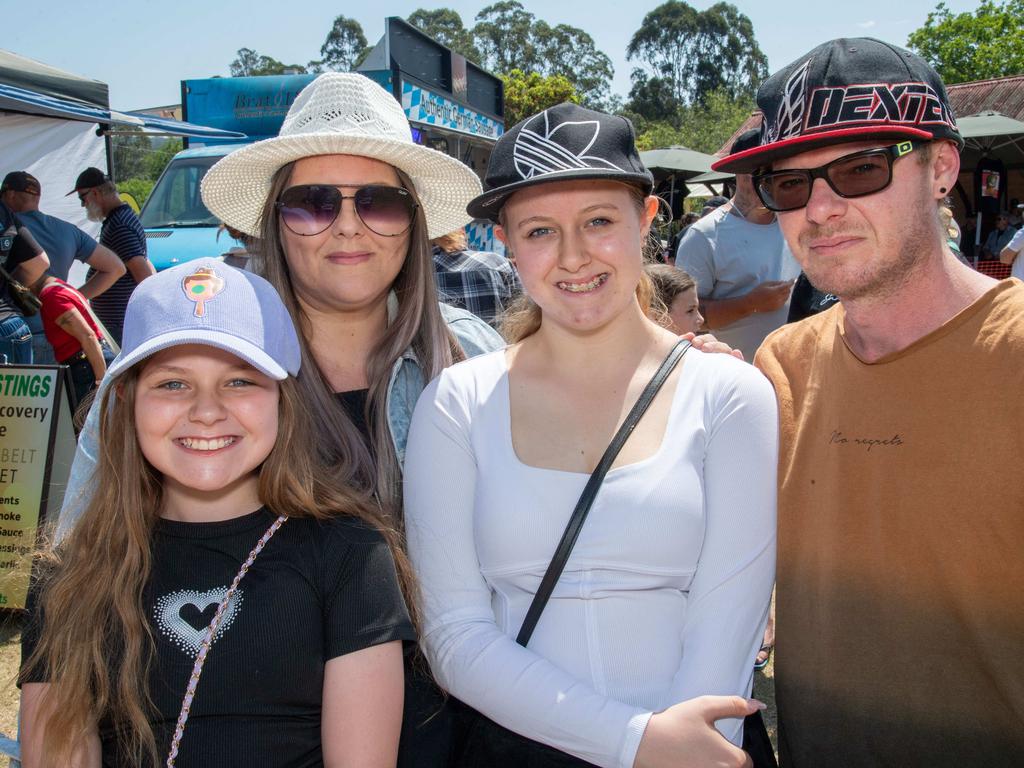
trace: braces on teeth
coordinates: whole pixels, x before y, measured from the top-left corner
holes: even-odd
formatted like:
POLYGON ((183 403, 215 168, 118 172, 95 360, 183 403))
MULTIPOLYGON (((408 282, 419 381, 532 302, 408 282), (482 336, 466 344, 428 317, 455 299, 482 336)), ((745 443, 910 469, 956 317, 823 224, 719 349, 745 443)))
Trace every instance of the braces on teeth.
POLYGON ((607 273, 602 273, 589 282, 578 284, 563 282, 558 283, 558 288, 572 292, 587 292, 593 290, 605 282, 608 276, 607 273))

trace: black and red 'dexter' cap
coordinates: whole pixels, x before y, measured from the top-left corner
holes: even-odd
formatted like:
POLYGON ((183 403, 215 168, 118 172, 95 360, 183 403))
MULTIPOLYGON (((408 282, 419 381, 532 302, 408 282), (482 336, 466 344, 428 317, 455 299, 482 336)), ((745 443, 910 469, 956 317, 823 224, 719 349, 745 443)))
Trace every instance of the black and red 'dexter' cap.
POLYGON ((718 172, 751 173, 780 159, 824 146, 874 139, 954 140, 961 148, 963 144, 945 88, 937 72, 917 54, 873 38, 843 38, 824 43, 768 78, 758 90, 757 102, 762 114, 761 146, 728 155, 711 166, 718 172))

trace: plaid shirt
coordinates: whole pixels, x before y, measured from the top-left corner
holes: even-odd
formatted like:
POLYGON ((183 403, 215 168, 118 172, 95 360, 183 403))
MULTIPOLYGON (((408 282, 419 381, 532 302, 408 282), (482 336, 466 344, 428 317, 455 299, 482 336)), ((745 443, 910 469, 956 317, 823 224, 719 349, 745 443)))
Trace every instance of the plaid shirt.
POLYGON ((522 290, 519 279, 514 267, 508 259, 493 252, 463 251, 448 253, 435 246, 433 252, 436 282, 440 300, 446 304, 466 310, 479 317, 492 326, 496 326, 500 314, 522 290))

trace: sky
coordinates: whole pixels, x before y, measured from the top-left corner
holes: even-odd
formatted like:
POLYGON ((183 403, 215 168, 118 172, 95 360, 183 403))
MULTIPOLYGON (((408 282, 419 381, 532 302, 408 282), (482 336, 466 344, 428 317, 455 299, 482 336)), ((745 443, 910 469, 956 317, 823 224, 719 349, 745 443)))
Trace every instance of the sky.
MULTIPOLYGON (((226 75, 238 49, 247 47, 287 63, 304 63, 319 57, 319 50, 337 14, 358 19, 371 46, 382 36, 385 16, 406 17, 419 7, 440 7, 419 1, 337 2, 318 0, 175 0, 166 3, 152 0, 45 0, 34 2, 3 1, 4 33, 0 47, 59 68, 109 84, 111 107, 122 111, 180 103, 180 80, 226 75)), ((820 43, 836 37, 872 36, 904 46, 909 33, 922 25, 938 0, 861 0, 857 2, 810 3, 805 0, 778 0, 774 3, 734 0, 734 4, 751 19, 759 45, 768 58, 770 72, 777 70, 820 43)), ((661 0, 521 0, 526 9, 550 24, 567 23, 587 31, 616 68, 611 91, 626 96, 630 87, 629 74, 633 66, 624 56, 630 38, 661 0)), ((467 28, 489 0, 446 0, 443 5, 459 12, 467 28)), ((953 13, 976 9, 978 0, 946 0, 953 13)), ((714 4, 709 0, 689 0, 699 11, 714 4)))

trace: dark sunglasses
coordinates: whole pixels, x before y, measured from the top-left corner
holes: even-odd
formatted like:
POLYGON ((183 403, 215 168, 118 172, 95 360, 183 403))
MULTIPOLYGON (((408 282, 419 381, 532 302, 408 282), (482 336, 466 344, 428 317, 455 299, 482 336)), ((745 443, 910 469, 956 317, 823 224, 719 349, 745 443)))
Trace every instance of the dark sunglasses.
POLYGON ((753 184, 758 196, 765 207, 772 211, 783 212, 795 210, 805 207, 810 199, 814 180, 821 177, 839 197, 854 198, 869 195, 883 190, 891 184, 893 164, 895 160, 906 155, 922 144, 915 141, 906 141, 887 147, 867 150, 846 155, 813 169, 792 169, 777 171, 759 172, 753 173, 753 184))
POLYGON ((313 184, 293 186, 282 192, 275 205, 282 221, 289 230, 299 236, 312 236, 322 233, 330 227, 340 213, 344 200, 349 199, 353 200, 355 211, 361 222, 370 230, 380 236, 392 237, 404 234, 412 225, 417 206, 408 190, 399 187, 372 185, 358 188, 353 195, 343 195, 337 186, 313 184))

